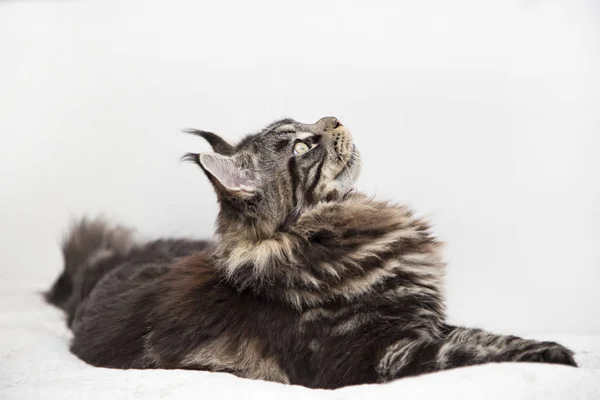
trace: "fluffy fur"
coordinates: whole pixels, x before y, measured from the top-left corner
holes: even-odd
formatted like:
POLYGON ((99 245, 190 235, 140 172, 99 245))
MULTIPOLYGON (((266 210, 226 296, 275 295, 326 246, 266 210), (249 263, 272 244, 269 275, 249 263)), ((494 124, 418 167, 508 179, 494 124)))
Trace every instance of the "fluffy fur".
POLYGON ((242 377, 324 388, 385 381, 448 368, 490 362, 523 361, 555 363, 576 366, 570 351, 558 344, 497 335, 477 329, 452 326, 445 322, 443 291, 444 264, 441 253, 442 245, 432 234, 428 223, 403 206, 377 201, 351 190, 360 168, 360 158, 347 129, 337 119, 329 117, 310 125, 287 119, 272 124, 234 146, 212 133, 194 130, 187 131, 207 139, 216 153, 187 154, 184 158, 199 165, 214 186, 220 205, 215 242, 174 239, 137 243, 129 230, 98 220, 84 220, 74 226, 64 242, 65 270, 47 295, 47 300, 66 310, 74 336, 71 351, 92 365, 117 368, 182 368, 229 372, 242 377))

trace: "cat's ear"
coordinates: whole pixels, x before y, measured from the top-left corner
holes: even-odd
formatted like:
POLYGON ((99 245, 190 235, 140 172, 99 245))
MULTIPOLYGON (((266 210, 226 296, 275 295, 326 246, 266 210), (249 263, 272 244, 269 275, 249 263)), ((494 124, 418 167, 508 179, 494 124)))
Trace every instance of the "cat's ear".
POLYGON ((234 153, 234 147, 228 143, 222 138, 216 134, 211 132, 203 131, 191 128, 189 129, 185 129, 184 132, 187 133, 202 137, 209 143, 215 152, 224 155, 230 155, 234 153))
POLYGON ((257 180, 255 174, 248 169, 242 166, 239 160, 233 157, 212 153, 200 153, 197 157, 197 161, 209 178, 215 189, 219 195, 226 194, 231 196, 244 197, 250 197, 254 195, 257 189, 257 180))

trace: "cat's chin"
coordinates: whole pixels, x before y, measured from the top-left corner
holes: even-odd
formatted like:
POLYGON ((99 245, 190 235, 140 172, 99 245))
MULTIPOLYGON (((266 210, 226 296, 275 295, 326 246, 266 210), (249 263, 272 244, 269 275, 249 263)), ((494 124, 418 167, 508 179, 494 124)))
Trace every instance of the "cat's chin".
POLYGON ((335 186, 337 191, 342 194, 344 199, 350 192, 355 191, 355 185, 361 170, 361 158, 356 146, 353 146, 352 154, 345 166, 342 170, 334 179, 335 186))

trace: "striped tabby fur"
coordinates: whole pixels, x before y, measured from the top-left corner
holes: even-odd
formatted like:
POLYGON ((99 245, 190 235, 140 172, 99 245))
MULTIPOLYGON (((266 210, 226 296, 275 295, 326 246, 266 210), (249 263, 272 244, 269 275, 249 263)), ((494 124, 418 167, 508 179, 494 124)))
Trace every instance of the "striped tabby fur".
POLYGON ((239 376, 323 388, 385 381, 453 367, 500 361, 528 361, 576 365, 569 350, 556 343, 534 341, 449 325, 445 320, 443 292, 444 263, 441 254, 442 244, 433 236, 426 220, 416 217, 407 207, 373 199, 352 190, 360 167, 360 158, 348 131, 337 119, 329 117, 307 125, 288 119, 276 122, 232 146, 213 133, 193 130, 188 131, 207 139, 215 153, 187 154, 184 158, 198 164, 215 187, 220 205, 215 242, 174 239, 142 243, 135 241, 129 230, 97 220, 84 220, 75 225, 64 243, 65 270, 47 295, 48 300, 66 310, 74 336, 71 351, 91 365, 118 368, 182 368, 229 372, 239 376))

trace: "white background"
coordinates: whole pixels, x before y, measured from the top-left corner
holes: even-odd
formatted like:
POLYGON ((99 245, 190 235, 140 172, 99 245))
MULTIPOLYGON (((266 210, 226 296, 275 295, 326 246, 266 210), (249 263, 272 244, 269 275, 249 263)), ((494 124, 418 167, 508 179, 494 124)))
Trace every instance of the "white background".
POLYGON ((183 152, 208 150, 208 144, 178 132, 187 126, 216 131, 233 140, 286 115, 308 123, 328 114, 339 117, 352 131, 363 156, 364 168, 358 187, 381 198, 405 202, 432 218, 437 234, 447 243, 449 314, 455 322, 503 331, 561 333, 600 333, 600 6, 593 1, 337 1, 6 1, 0 4, 0 279, 33 279, 47 286, 62 267, 57 243, 71 216, 102 213, 139 228, 145 235, 211 235, 217 209, 214 194, 199 169, 177 161, 183 152))

